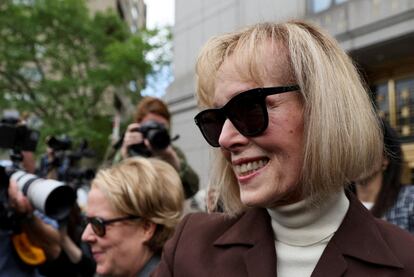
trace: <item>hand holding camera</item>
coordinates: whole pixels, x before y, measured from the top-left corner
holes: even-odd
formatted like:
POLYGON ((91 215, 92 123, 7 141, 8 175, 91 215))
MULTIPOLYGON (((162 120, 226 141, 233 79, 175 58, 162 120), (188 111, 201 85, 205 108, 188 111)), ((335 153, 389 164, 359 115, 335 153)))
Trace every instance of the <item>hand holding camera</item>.
POLYGON ((23 192, 19 189, 17 184, 15 180, 11 179, 10 182, 8 189, 8 193, 10 204, 18 214, 23 215, 30 215, 32 214, 34 209, 30 202, 28 198, 24 196, 23 192))
POLYGON ((134 151, 138 145, 144 145, 153 155, 155 151, 156 152, 162 152, 167 149, 170 144, 171 140, 168 131, 164 125, 155 121, 151 120, 141 124, 139 123, 133 123, 129 125, 125 134, 123 143, 121 151, 123 152, 123 157, 125 158, 130 150, 134 151))
POLYGON ((135 129, 139 128, 141 124, 137 123, 131 123, 133 124, 129 124, 125 133, 124 136, 121 148, 121 154, 124 159, 130 156, 129 150, 132 145, 136 145, 143 144, 144 142, 144 138, 142 133, 133 131, 135 129))
POLYGON ((129 125, 125 134, 121 150, 122 157, 125 158, 132 156, 138 156, 151 157, 149 156, 157 157, 169 163, 179 171, 180 165, 179 158, 174 150, 171 146, 171 139, 168 130, 163 124, 153 120, 150 120, 143 123, 133 123, 129 125))

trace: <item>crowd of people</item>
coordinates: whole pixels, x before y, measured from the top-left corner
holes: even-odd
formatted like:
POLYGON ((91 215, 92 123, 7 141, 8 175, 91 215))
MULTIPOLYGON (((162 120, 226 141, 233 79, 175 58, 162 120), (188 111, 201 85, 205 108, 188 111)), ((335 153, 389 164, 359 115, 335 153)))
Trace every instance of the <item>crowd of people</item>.
MULTIPOLYGON (((240 30, 211 38, 201 50, 196 66, 198 104, 201 110, 194 119, 207 143, 216 150, 205 201, 208 210, 195 213, 185 207, 200 189, 199 178, 171 136, 171 115, 166 104, 159 98, 145 97, 138 103, 133 121, 115 146, 109 165, 102 167, 91 181, 86 206, 75 204, 65 220, 56 220, 36 210, 13 180, 9 186, 10 205, 17 212, 20 227, 33 250, 39 250, 40 258, 31 264, 18 255, 12 232, 2 232, 0 266, 0 276, 161 276, 414 276, 414 186, 402 183, 403 157, 398 135, 385 120, 379 119, 363 82, 351 60, 334 39, 318 27, 306 22, 293 20, 279 23, 259 23, 240 30)), ((53 152, 50 148, 44 164, 53 165, 53 152)), ((49 169, 40 171, 45 177, 59 179, 59 174, 51 175, 49 169)))

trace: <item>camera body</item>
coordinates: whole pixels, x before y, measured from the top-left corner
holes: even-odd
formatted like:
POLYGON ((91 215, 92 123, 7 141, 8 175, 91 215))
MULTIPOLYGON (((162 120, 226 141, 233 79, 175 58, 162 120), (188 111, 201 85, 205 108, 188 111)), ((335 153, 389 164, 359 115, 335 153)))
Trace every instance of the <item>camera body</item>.
POLYGON ((29 129, 26 125, 19 125, 17 120, 13 118, 3 118, 0 122, 0 148, 13 149, 34 152, 36 148, 40 135, 38 131, 33 130, 29 129))
POLYGON ((65 151, 71 149, 72 146, 72 142, 69 137, 66 137, 58 138, 54 136, 52 136, 48 138, 46 142, 49 147, 55 151, 65 151))
POLYGON ((64 183, 53 180, 39 178, 39 177, 21 170, 19 164, 24 159, 20 151, 35 151, 40 133, 31 130, 24 125, 18 125, 18 121, 10 121, 2 120, 0 124, 0 148, 11 150, 10 160, 4 160, 0 161, 0 229, 15 230, 19 223, 18 216, 10 205, 9 201, 8 192, 9 183, 12 178, 16 182, 18 187, 28 199, 35 209, 56 220, 61 220, 68 216, 69 212, 76 200, 76 195, 73 189, 64 183))
MULTIPOLYGON (((142 133, 143 137, 148 140, 151 146, 155 150, 163 150, 167 148, 171 143, 171 139, 168 131, 166 127, 162 124, 155 121, 148 121, 143 124, 138 128, 132 129, 132 131, 138 132, 142 133)), ((142 144, 137 144, 135 145, 131 145, 129 149, 132 153, 138 154, 142 156, 151 156, 151 152, 142 144)))

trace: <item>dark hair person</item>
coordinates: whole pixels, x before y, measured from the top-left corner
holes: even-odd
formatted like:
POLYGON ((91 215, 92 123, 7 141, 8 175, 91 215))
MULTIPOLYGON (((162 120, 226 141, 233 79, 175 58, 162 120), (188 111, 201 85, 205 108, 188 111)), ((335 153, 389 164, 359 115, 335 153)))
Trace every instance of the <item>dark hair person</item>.
POLYGON ((382 218, 414 234, 414 186, 410 185, 403 185, 401 182, 404 161, 401 146, 398 135, 394 129, 383 119, 382 124, 385 148, 383 156, 372 174, 366 178, 356 183, 356 190, 358 197, 371 212, 375 217, 382 218))
POLYGON ((397 227, 374 217, 362 205, 352 193, 345 193, 345 187, 352 181, 363 177, 372 169, 372 161, 382 158, 382 138, 378 120, 369 98, 351 61, 335 40, 313 25, 298 20, 282 23, 260 23, 242 30, 213 37, 203 48, 197 62, 197 94, 201 111, 194 119, 208 143, 217 149, 217 159, 211 181, 216 189, 225 214, 190 214, 179 224, 173 237, 165 246, 161 262, 153 276, 397 276, 414 276, 414 237, 397 227))
POLYGON ((199 177, 188 162, 183 151, 172 143, 158 149, 152 145, 148 139, 144 136, 142 132, 135 131, 146 124, 156 123, 162 126, 169 130, 171 125, 171 115, 166 104, 161 99, 148 96, 140 100, 136 107, 136 111, 134 115, 134 123, 129 124, 125 133, 119 153, 115 158, 116 161, 130 157, 135 156, 151 157, 158 158, 172 165, 177 171, 181 179, 186 199, 190 198, 196 194, 199 188, 199 177))

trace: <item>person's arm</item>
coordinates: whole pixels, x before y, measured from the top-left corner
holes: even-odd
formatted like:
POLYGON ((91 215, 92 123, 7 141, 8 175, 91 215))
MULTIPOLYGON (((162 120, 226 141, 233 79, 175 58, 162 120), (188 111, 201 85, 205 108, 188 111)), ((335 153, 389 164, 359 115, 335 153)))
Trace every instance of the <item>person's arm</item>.
POLYGON ((81 261, 82 257, 82 253, 81 249, 77 246, 69 236, 67 233, 67 226, 63 226, 60 230, 61 240, 60 244, 62 248, 62 249, 66 254, 71 262, 75 264, 79 263, 81 261))
POLYGON ((33 174, 34 173, 35 173, 36 168, 36 164, 35 160, 34 153, 30 151, 22 151, 21 153, 23 157, 22 164, 23 164, 23 168, 28 172, 33 174))
POLYGON ((179 174, 183 185, 185 196, 186 200, 187 199, 193 196, 198 192, 199 188, 199 178, 197 174, 189 164, 188 164, 184 154, 179 148, 175 147, 174 147, 179 158, 180 162, 180 168, 178 171, 179 174))
POLYGON ((120 151, 123 160, 129 157, 128 149, 131 145, 138 144, 142 143, 144 140, 142 133, 133 131, 132 130, 137 128, 141 125, 137 123, 133 123, 129 125, 128 125, 127 129, 125 133, 120 151))
POLYGON ((23 219, 21 223, 22 230, 26 233, 30 241, 35 245, 43 249, 48 259, 54 259, 58 257, 60 253, 61 249, 59 244, 60 240, 60 236, 58 230, 52 226, 46 223, 41 219, 37 216, 33 214, 34 210, 32 206, 29 201, 18 188, 16 183, 12 180, 10 183, 8 191, 9 193, 9 199, 12 206, 15 210, 23 219))
POLYGON ((181 168, 181 161, 176 151, 172 145, 170 145, 166 148, 165 149, 156 151, 157 150, 152 149, 149 143, 149 141, 147 147, 150 149, 154 156, 168 163, 172 166, 178 171, 176 172, 180 172, 181 168))
POLYGON ((21 225, 23 230, 27 235, 30 241, 35 245, 43 249, 47 258, 52 260, 57 258, 60 254, 61 250, 60 244, 59 246, 60 236, 58 230, 43 221, 35 215, 31 215, 30 218, 24 220, 21 225))

